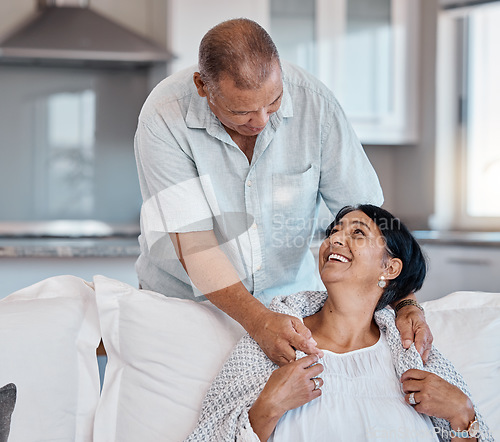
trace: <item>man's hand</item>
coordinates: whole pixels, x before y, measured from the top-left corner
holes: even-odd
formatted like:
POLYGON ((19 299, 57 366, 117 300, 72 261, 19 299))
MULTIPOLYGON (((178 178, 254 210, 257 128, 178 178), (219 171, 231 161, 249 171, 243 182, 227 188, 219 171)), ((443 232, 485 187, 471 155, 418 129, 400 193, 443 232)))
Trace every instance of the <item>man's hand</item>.
POLYGON ((259 314, 252 322, 250 326, 245 327, 249 333, 271 360, 278 365, 282 366, 296 360, 295 350, 300 350, 307 354, 323 357, 323 352, 317 348, 317 344, 312 337, 310 330, 296 317, 278 313, 268 310, 259 314))
POLYGON ((421 356, 424 364, 427 362, 430 352, 433 340, 433 337, 430 329, 425 319, 424 314, 418 307, 411 305, 400 308, 396 316, 396 325, 400 333, 403 347, 408 349, 413 341, 417 350, 421 356))
POLYGON ((246 330, 258 343, 266 354, 272 361, 281 366, 295 360, 295 349, 300 350, 307 354, 314 354, 323 356, 322 352, 316 348, 316 342, 311 338, 311 333, 298 318, 277 313, 271 312, 257 299, 252 296, 240 280, 238 274, 225 254, 220 248, 215 234, 212 230, 201 232, 177 233, 169 234, 181 263, 194 284, 212 303, 242 325, 246 330))

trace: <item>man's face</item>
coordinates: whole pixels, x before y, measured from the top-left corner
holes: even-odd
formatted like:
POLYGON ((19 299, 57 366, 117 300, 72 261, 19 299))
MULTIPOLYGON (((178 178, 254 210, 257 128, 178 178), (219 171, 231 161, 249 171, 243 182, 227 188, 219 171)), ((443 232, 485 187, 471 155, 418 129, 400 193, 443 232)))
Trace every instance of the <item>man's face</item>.
POLYGON ((276 62, 275 67, 266 80, 259 89, 242 90, 236 87, 233 80, 227 76, 223 76, 219 82, 217 93, 210 93, 205 85, 201 88, 204 94, 200 93, 200 89, 198 86, 198 93, 202 96, 206 96, 211 110, 226 128, 231 135, 232 131, 244 136, 254 136, 263 131, 269 119, 271 114, 275 113, 280 107, 283 93, 283 86, 280 67, 276 62))

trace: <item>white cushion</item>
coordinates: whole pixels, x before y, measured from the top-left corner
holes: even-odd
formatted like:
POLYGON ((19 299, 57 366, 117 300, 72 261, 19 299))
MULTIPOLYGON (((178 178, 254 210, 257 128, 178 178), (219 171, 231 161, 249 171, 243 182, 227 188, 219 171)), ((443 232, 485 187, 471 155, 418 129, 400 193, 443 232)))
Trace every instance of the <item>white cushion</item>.
POLYGON ((94 415, 99 398, 99 378, 96 357, 96 349, 100 341, 100 333, 94 292, 91 285, 74 276, 60 276, 50 278, 16 292, 0 301, 0 386, 13 382, 17 388, 17 398, 12 417, 9 441, 91 441, 94 415))
POLYGON ((464 377, 470 388, 473 399, 490 427, 496 440, 500 440, 500 293, 468 292, 456 292, 439 299, 422 303, 426 313, 427 321, 433 333, 435 346, 450 360, 464 377))
POLYGON ((94 440, 98 442, 105 441, 135 442, 140 441, 181 441, 193 430, 198 418, 202 401, 208 388, 235 344, 244 332, 241 326, 207 301, 201 303, 167 297, 153 292, 136 289, 124 283, 97 275, 94 280, 103 340, 108 357, 101 400, 96 413, 94 440))
MULTIPOLYGON (((94 438, 95 442, 110 441, 181 441, 188 435, 196 423, 204 395, 234 345, 244 332, 241 326, 208 302, 199 303, 167 297, 153 292, 136 289, 124 283, 97 275, 94 280, 102 334, 108 357, 102 397, 96 413, 94 438)), ((494 434, 499 439, 500 408, 498 402, 500 389, 500 294, 469 292, 458 292, 440 299, 423 303, 438 349, 453 362, 469 384, 474 399, 494 434)))

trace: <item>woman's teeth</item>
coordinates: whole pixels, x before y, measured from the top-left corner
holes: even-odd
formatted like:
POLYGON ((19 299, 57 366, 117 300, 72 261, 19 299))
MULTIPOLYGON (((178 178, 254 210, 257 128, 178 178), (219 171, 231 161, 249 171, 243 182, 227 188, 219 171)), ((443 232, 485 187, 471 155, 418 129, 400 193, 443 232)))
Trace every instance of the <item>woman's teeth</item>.
POLYGON ((328 261, 330 261, 334 260, 346 263, 350 262, 349 261, 347 258, 341 255, 334 253, 333 253, 328 256, 328 261))

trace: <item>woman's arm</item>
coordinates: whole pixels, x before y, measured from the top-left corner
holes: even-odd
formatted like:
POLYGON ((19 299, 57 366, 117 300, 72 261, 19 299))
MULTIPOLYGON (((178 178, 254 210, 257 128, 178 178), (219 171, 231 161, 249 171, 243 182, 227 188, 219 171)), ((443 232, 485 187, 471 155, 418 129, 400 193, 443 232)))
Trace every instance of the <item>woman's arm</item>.
POLYGON ((267 441, 274 430, 279 420, 287 411, 301 406, 320 396, 323 383, 322 379, 318 378, 318 388, 312 379, 317 377, 323 370, 323 366, 315 363, 319 360, 316 355, 309 355, 280 368, 274 371, 257 399, 249 411, 249 419, 253 430, 261 441, 267 441))
MULTIPOLYGON (((449 422, 453 431, 457 432, 467 430, 471 422, 475 420, 475 409, 469 397, 456 386, 451 384, 435 374, 422 370, 412 369, 405 372, 401 378, 406 401, 411 405, 420 413, 445 419, 449 422)), ((460 441, 465 439, 452 437, 452 441, 460 441)), ((470 438, 466 440, 478 440, 475 438, 470 438)))

